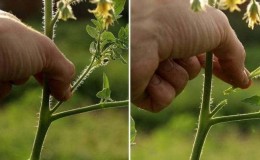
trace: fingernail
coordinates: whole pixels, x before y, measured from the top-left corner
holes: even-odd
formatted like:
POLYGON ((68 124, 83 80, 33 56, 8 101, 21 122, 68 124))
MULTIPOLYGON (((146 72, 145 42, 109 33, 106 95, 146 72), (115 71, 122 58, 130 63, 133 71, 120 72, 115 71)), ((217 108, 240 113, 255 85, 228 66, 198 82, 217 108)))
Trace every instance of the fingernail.
POLYGON ((172 62, 169 60, 166 61, 161 64, 162 70, 163 70, 167 72, 171 71, 173 67, 174 67, 172 62))
POLYGON ((153 76, 150 82, 155 85, 157 85, 161 83, 161 79, 156 75, 153 75, 153 76))
POLYGON ((244 74, 243 85, 247 87, 246 88, 250 86, 249 72, 248 74, 246 70, 244 70, 244 74))

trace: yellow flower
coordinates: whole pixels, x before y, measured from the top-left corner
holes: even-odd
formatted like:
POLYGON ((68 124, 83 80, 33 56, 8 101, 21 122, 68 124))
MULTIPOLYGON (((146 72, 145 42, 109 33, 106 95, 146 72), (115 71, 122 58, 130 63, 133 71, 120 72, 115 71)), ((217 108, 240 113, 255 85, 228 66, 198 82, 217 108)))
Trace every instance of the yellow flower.
POLYGON ((58 19, 63 19, 61 20, 67 21, 69 19, 76 19, 76 18, 73 13, 72 7, 70 6, 68 1, 66 0, 62 0, 58 2, 57 3, 57 7, 59 10, 58 15, 58 19))
POLYGON ((89 10, 90 13, 93 13, 97 15, 98 16, 106 17, 110 15, 110 11, 113 10, 114 10, 113 2, 110 0, 93 0, 89 2, 97 4, 97 6, 95 10, 89 10))
POLYGON ((114 21, 113 17, 111 16, 109 16, 104 19, 103 20, 103 28, 108 29, 109 24, 110 25, 113 25, 114 21))
POLYGON ((101 18, 103 23, 103 27, 107 29, 108 29, 108 26, 113 24, 114 22, 114 5, 112 0, 92 0, 89 2, 96 4, 97 4, 97 5, 96 9, 92 10, 89 10, 89 12, 95 14, 96 16, 101 18))
POLYGON ((225 10, 228 9, 229 9, 230 12, 234 12, 235 10, 237 11, 241 11, 239 7, 237 6, 245 2, 247 0, 220 0, 219 5, 220 8, 225 10))
POLYGON ((247 10, 245 14, 244 15, 243 19, 246 19, 247 24, 248 22, 248 27, 252 29, 254 29, 254 25, 257 24, 255 25, 260 25, 260 6, 259 2, 257 2, 254 0, 252 0, 249 4, 247 8, 247 10))

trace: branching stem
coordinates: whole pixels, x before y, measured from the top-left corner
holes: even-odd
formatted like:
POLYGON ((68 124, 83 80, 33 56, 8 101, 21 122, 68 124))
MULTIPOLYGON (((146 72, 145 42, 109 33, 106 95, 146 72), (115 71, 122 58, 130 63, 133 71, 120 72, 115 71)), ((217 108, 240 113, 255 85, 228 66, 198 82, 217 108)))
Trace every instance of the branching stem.
POLYGON ((219 124, 220 123, 224 123, 238 121, 252 120, 256 119, 260 119, 260 112, 256 112, 252 113, 248 113, 244 114, 232 115, 224 116, 213 118, 212 117, 210 124, 211 122, 211 125, 219 124))
MULTIPOLYGON (((38 124, 38 126, 34 142, 31 155, 30 158, 30 160, 38 160, 40 159, 41 151, 44 141, 46 135, 49 127, 51 123, 50 118, 50 113, 49 102, 50 94, 48 82, 48 77, 46 76, 44 76, 44 84, 42 96, 42 104, 40 108, 40 116, 38 124)), ((44 0, 44 31, 45 35, 52 39, 53 37, 53 29, 51 26, 52 14, 52 10, 53 4, 52 0, 44 0)))
POLYGON ((87 112, 103 109, 112 108, 116 108, 128 106, 128 100, 123 100, 125 101, 106 102, 97 104, 85 107, 74 109, 58 113, 57 113, 53 115, 52 114, 51 121, 54 121, 61 118, 67 117, 73 115, 82 113, 87 112))
POLYGON ((206 58, 206 63, 205 72, 204 83, 203 96, 202 101, 199 118, 198 125, 198 127, 191 155, 190 160, 199 160, 200 158, 203 146, 204 143, 208 132, 210 128, 210 123, 209 125, 210 117, 210 103, 211 97, 212 69, 212 57, 213 57, 212 53, 207 53, 206 58))
POLYGON ((45 137, 47 133, 49 127, 51 123, 50 119, 49 102, 49 95, 48 80, 46 76, 45 79, 44 87, 43 92, 43 96, 42 94, 43 99, 42 104, 40 108, 40 112, 38 126, 33 146, 32 151, 30 158, 30 160, 39 160, 41 152, 45 137))
POLYGON ((212 82, 212 59, 213 55, 211 53, 207 53, 206 58, 206 65, 205 70, 204 85, 202 101, 200 112, 199 116, 198 127, 191 155, 190 160, 198 160, 200 159, 204 143, 205 143, 207 135, 211 127, 216 124, 229 122, 240 121, 251 120, 256 119, 260 119, 260 111, 252 113, 241 114, 235 115, 222 116, 218 117, 214 117, 215 114, 223 108, 224 104, 220 104, 210 113, 211 90, 212 86, 211 84, 212 82))

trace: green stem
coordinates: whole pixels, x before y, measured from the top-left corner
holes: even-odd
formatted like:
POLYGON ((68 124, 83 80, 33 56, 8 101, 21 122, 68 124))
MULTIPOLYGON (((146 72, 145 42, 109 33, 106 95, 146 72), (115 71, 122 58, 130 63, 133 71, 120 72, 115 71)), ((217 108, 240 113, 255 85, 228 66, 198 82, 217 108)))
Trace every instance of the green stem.
POLYGON ((88 66, 76 81, 72 87, 72 92, 75 92, 76 90, 85 78, 92 72, 94 68, 93 65, 96 59, 95 56, 93 56, 91 62, 88 66))
POLYGON ((211 121, 211 125, 219 124, 220 123, 224 123, 238 121, 252 120, 256 119, 260 119, 260 112, 253 112, 255 113, 240 114, 236 115, 232 115, 217 117, 212 119, 211 121))
POLYGON ((200 112, 198 124, 198 127, 191 155, 190 160, 199 160, 201 155, 203 146, 208 132, 210 128, 210 108, 211 94, 211 90, 212 84, 211 86, 212 80, 212 57, 213 57, 212 53, 207 53, 206 58, 205 76, 204 81, 204 85, 202 102, 200 112))
POLYGON ((201 126, 198 127, 197 132, 193 146, 192 154, 191 155, 190 160, 199 160, 203 149, 203 146, 206 140, 207 135, 210 129, 210 126, 208 125, 203 127, 201 126))
MULTIPOLYGON (((58 19, 59 13, 61 11, 57 10, 53 18, 50 23, 50 27, 53 29, 54 29, 54 26, 58 19)), ((52 33, 53 35, 53 32, 52 33)))
MULTIPOLYGON (((50 92, 49 89, 48 81, 48 77, 44 76, 44 81, 42 97, 42 104, 40 108, 40 116, 37 130, 33 145, 32 151, 31 153, 30 160, 39 160, 40 158, 41 152, 45 137, 47 133, 49 127, 51 123, 49 103, 50 92)), ((52 0, 44 0, 44 31, 45 35, 52 39, 53 37, 53 26, 51 25, 52 17, 52 10, 53 4, 52 0)))
POLYGON ((123 100, 125 101, 119 101, 111 102, 101 103, 93 105, 80 108, 70 110, 58 113, 55 114, 51 116, 51 121, 55 121, 55 120, 66 117, 77 114, 87 112, 103 109, 112 108, 117 108, 121 107, 128 106, 128 100, 123 100))
POLYGON ((227 103, 227 99, 224 100, 217 105, 210 114, 211 119, 224 107, 227 103))
POLYGON ((51 122, 50 119, 49 102, 49 91, 48 84, 48 80, 45 76, 45 83, 43 91, 43 96, 42 94, 43 99, 42 104, 40 108, 40 118, 38 123, 38 127, 35 138, 32 151, 30 158, 30 160, 39 160, 44 140, 51 122))
POLYGON ((54 22, 53 24, 52 20, 53 12, 52 14, 53 8, 52 10, 53 6, 53 1, 51 0, 44 0, 44 34, 50 38, 53 39, 53 28, 54 22))

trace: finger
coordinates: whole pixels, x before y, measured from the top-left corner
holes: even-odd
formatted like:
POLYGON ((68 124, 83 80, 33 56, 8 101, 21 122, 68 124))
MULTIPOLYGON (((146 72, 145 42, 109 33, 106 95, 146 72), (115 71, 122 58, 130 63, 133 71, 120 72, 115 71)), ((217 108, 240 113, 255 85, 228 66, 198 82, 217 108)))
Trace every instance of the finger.
POLYGON ((174 89, 175 89, 176 95, 180 94, 182 90, 183 90, 187 83, 189 79, 189 76, 186 70, 172 60, 168 60, 170 59, 163 61, 159 66, 157 72, 160 76, 161 77, 170 84, 171 84, 174 89))
POLYGON ((60 101, 64 101, 71 97, 72 94, 70 85, 73 79, 75 72, 75 68, 73 64, 61 53, 55 45, 49 45, 48 52, 46 58, 46 65, 43 69, 41 73, 36 74, 35 77, 40 83, 43 83, 43 75, 47 77, 49 81, 49 85, 51 94, 58 100, 60 101))
POLYGON ((58 58, 59 60, 48 68, 47 67, 46 73, 48 77, 49 81, 50 90, 52 95, 58 100, 62 101, 66 100, 70 98, 72 94, 70 85, 73 79, 75 72, 74 65, 71 63, 70 63, 62 58, 58 58))
MULTIPOLYGON (((230 75, 224 72, 221 65, 220 66, 219 60, 215 55, 213 58, 213 72, 215 76, 216 76, 225 82, 231 84, 231 85, 236 87, 237 85, 237 83, 230 78, 230 75)), ((206 60, 206 56, 205 54, 197 55, 198 59, 203 67, 205 67, 206 60)), ((249 76, 249 72, 245 67, 245 72, 247 76, 249 76)), ((249 83, 247 87, 251 84, 251 81, 249 81, 249 83)))
POLYGON ((213 52, 218 59, 218 64, 220 65, 215 67, 217 75, 224 78, 227 81, 236 87, 245 88, 249 87, 251 82, 247 73, 247 71, 244 66, 245 58, 245 51, 243 46, 239 40, 238 39, 234 32, 230 27, 226 38, 226 39, 219 47, 214 50, 213 51, 213 52))
POLYGON ((4 98, 10 93, 12 86, 11 84, 6 82, 2 82, 2 84, 0 81, 0 99, 3 99, 4 98))
POLYGON ((140 99, 134 101, 135 104, 139 107, 152 112, 158 112, 162 110, 166 107, 171 103, 175 96, 175 91, 171 84, 170 84, 157 75, 154 75, 148 85, 146 91, 146 95, 145 95, 140 99))
MULTIPOLYGON (((211 51, 219 58, 219 62, 222 71, 225 76, 237 87, 244 88, 249 87, 250 81, 246 73, 244 65, 245 55, 245 51, 242 45, 236 36, 228 21, 227 17, 222 12, 211 7, 207 7, 206 12, 195 13, 187 9, 190 2, 186 1, 176 1, 176 5, 171 7, 182 8, 183 12, 179 14, 172 14, 176 10, 164 11, 160 12, 155 15, 160 16, 164 18, 157 17, 156 20, 158 21, 157 25, 160 26, 159 29, 160 36, 158 36, 159 49, 160 53, 167 53, 171 55, 175 58, 183 58, 192 56, 196 55, 200 53, 211 51), (162 21, 166 21, 167 26, 163 25, 162 21), (161 16, 163 15, 167 15, 170 14, 173 16, 161 16), (162 30, 163 27, 168 29, 162 30), (166 27, 171 26, 168 28, 166 27)), ((164 7, 169 7, 170 3, 169 5, 164 7)), ((163 57, 162 55, 159 57, 163 57)))
POLYGON ((189 76, 189 80, 190 80, 196 77, 199 73, 201 69, 201 65, 197 57, 194 56, 189 58, 183 59, 179 59, 173 60, 186 70, 189 76))

